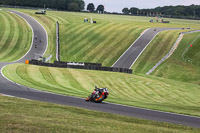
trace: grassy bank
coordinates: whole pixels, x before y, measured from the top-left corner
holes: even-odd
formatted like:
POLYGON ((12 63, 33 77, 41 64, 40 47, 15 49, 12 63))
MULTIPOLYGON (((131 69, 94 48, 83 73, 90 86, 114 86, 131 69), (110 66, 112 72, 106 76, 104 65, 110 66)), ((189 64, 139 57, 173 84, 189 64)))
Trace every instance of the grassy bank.
POLYGON ((30 28, 26 22, 21 18, 20 17, 8 12, 1 10, 0 13, 0 61, 3 62, 10 61, 14 61, 20 58, 24 55, 26 54, 30 47, 32 39, 32 32, 30 28))
POLYGON ((200 51, 200 44, 199 46, 200 40, 200 33, 194 33, 192 34, 186 34, 183 39, 179 45, 177 49, 172 56, 161 65, 153 74, 153 75, 166 78, 177 80, 185 82, 188 82, 200 85, 200 51), (192 47, 189 46, 192 44, 192 47))
POLYGON ((196 133, 200 132, 200 129, 193 128, 172 124, 143 120, 122 116, 106 113, 94 111, 78 108, 59 105, 40 102, 19 99, 17 98, 12 98, 8 97, 0 96, 0 132, 18 132, 22 133, 35 132, 44 132, 42 133, 51 132, 100 132, 107 132, 112 133, 121 132, 125 133, 129 132, 136 133, 140 132, 145 133, 179 133, 179 132, 184 133, 196 133))
POLYGON ((98 85, 100 87, 109 87, 110 95, 107 101, 111 102, 141 107, 153 109, 173 112, 193 115, 200 116, 200 105, 199 107, 200 99, 199 100, 200 92, 200 86, 192 84, 170 80, 156 77, 152 76, 138 75, 134 75, 108 72, 92 71, 71 69, 53 68, 42 67, 30 65, 18 64, 10 65, 3 69, 3 73, 10 79, 18 83, 34 88, 51 92, 73 96, 82 97, 87 97, 93 90, 95 85, 98 85))

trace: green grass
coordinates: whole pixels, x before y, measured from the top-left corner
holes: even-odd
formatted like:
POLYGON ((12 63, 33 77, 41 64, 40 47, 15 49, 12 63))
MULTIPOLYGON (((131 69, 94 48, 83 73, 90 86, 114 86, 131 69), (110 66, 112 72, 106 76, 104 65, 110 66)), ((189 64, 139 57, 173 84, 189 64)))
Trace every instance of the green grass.
POLYGON ((174 19, 167 19, 171 21, 171 24, 153 23, 149 23, 150 17, 123 16, 121 15, 108 15, 84 13, 79 13, 55 11, 47 11, 47 15, 42 16, 34 14, 35 10, 18 10, 32 16, 38 20, 44 26, 48 33, 49 39, 49 47, 46 54, 53 54, 53 58, 55 61, 55 29, 56 21, 59 20, 60 24, 60 31, 61 53, 61 61, 72 61, 101 63, 105 66, 111 66, 122 54, 139 36, 141 32, 150 27, 187 27, 196 28, 200 27, 199 21, 182 20, 174 19), (87 24, 83 23, 83 18, 89 18, 92 16, 97 22, 97 24, 87 24))
POLYGON ((89 132, 87 133, 94 132, 98 133, 102 132, 117 133, 115 132, 125 133, 129 132, 134 133, 142 132, 143 133, 177 133, 181 132, 182 133, 196 133, 200 132, 200 129, 194 128, 173 124, 143 120, 134 118, 107 113, 92 111, 85 109, 72 107, 53 104, 41 102, 34 101, 24 100, 17 98, 12 98, 8 97, 0 96, 0 132, 18 132, 22 133, 37 132, 47 133, 54 132, 89 132))
POLYGON ((185 114, 200 116, 200 98, 200 86, 192 84, 170 80, 156 77, 152 76, 136 75, 117 73, 110 72, 92 71, 71 69, 55 68, 41 67, 32 65, 16 64, 14 65, 10 65, 3 69, 5 76, 14 81, 23 85, 42 90, 61 94, 80 97, 87 97, 93 90, 95 85, 102 87, 108 87, 110 94, 109 98, 106 101, 134 106, 142 107, 152 109, 167 111, 185 114))
POLYGON ((145 74, 147 72, 157 63, 168 53, 178 37, 180 31, 174 30, 172 31, 165 31, 158 34, 149 45, 146 49, 141 55, 132 68, 134 73, 141 73, 145 74))
POLYGON ((24 20, 18 16, 15 15, 5 11, 0 11, 0 52, 0 61, 3 62, 10 61, 14 61, 22 57, 22 56, 26 54, 30 47, 32 39, 32 32, 31 30, 24 20))
POLYGON ((153 75, 166 78, 177 80, 185 82, 188 82, 200 85, 200 44, 199 46, 200 40, 200 33, 195 33, 191 34, 186 34, 183 39, 179 45, 177 49, 172 56, 161 65, 153 74, 153 75), (194 45, 192 46, 194 47, 190 47, 190 44, 194 45))

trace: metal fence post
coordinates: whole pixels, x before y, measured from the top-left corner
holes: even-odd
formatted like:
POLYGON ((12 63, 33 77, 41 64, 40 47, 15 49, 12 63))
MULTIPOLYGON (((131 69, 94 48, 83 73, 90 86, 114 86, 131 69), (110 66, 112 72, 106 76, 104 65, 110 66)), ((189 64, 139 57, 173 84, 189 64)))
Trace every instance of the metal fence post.
POLYGON ((56 29, 56 57, 57 61, 60 61, 60 46, 59 33, 59 23, 57 20, 56 29))

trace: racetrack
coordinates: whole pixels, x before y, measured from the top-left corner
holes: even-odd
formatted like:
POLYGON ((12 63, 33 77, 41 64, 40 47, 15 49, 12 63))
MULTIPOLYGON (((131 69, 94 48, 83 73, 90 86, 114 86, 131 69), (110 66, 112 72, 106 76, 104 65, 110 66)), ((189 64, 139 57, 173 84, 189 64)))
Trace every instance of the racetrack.
MULTIPOLYGON (((74 106, 94 110, 108 112, 123 115, 151 120, 168 122, 186 125, 200 128, 200 119, 199 117, 195 117, 164 112, 149 110, 138 108, 127 106, 108 103, 97 104, 95 103, 89 102, 85 102, 84 99, 66 96, 54 94, 33 89, 22 86, 12 82, 4 78, 3 75, 0 75, 0 93, 4 94, 23 98, 28 99, 48 102, 66 105, 74 106)), ((33 18, 21 13, 12 11, 12 12, 17 14, 22 17, 29 23, 33 30, 34 36, 36 35, 37 39, 33 38, 33 42, 32 46, 30 50, 24 57, 14 63, 24 63, 25 60, 30 59, 35 57, 35 53, 43 55, 46 49, 47 45, 47 36, 46 32, 42 26, 35 20, 33 18), (37 44, 37 49, 36 47, 37 44)), ((150 37, 148 34, 152 34, 152 31, 154 34, 154 29, 151 29, 143 34, 143 37, 140 38, 136 41, 144 41, 148 44, 147 40, 151 41, 156 34, 160 31, 164 28, 158 28, 160 29, 157 29, 154 35, 150 37), (146 36, 148 39, 142 38, 146 36)), ((10 64, 12 63, 0 63, 0 68, 2 68, 6 65, 10 64)), ((128 61, 130 65, 131 63, 132 65, 131 61, 128 61)), ((170 30, 165 28, 164 29, 166 30, 170 30)), ((136 46, 134 43, 133 47, 136 46)), ((143 49, 146 47, 145 45, 143 49)), ((131 49, 133 48, 128 48, 131 49)), ((139 54, 141 53, 140 51, 139 54)))

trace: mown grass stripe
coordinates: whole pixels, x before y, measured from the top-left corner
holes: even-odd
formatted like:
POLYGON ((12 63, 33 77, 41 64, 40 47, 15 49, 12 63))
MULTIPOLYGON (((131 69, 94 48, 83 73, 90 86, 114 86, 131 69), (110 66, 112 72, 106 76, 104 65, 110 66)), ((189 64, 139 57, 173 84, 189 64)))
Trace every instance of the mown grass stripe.
MULTIPOLYGON (((51 69, 51 72, 48 68, 42 67, 42 69, 38 69, 42 72, 41 73, 43 76, 46 82, 52 84, 52 85, 56 85, 59 89, 59 91, 63 90, 69 93, 74 93, 75 91, 74 90, 74 86, 72 85, 71 87, 67 87, 62 84, 65 84, 60 82, 60 85, 55 79, 55 78, 59 78, 59 77, 55 75, 57 75, 59 71, 56 71, 54 74, 54 70, 51 69)), ((84 92, 80 90, 78 90, 77 92, 76 90, 76 94, 81 94, 84 92)), ((71 80, 69 83, 71 84, 71 80)))
POLYGON ((52 91, 53 90, 57 92, 65 92, 70 93, 68 92, 73 93, 72 89, 67 87, 62 86, 59 84, 57 82, 54 78, 52 74, 49 70, 48 68, 42 67, 40 68, 39 69, 39 70, 43 78, 43 83, 45 83, 52 87, 52 91))
POLYGON ((50 13, 50 18, 53 18, 55 22, 56 21, 59 21, 60 24, 69 24, 69 22, 64 18, 68 17, 65 15, 61 16, 60 14, 59 16, 57 15, 52 13, 51 15, 50 13))
POLYGON ((77 87, 78 89, 79 87, 79 91, 87 92, 86 91, 88 90, 84 88, 83 88, 81 84, 77 81, 77 79, 73 73, 69 71, 62 71, 62 73, 65 77, 67 81, 68 79, 71 86, 72 86, 75 91, 77 87))
POLYGON ((95 35, 95 30, 100 29, 104 29, 107 27, 105 26, 100 25, 91 27, 90 24, 89 26, 82 28, 83 29, 79 32, 80 31, 76 32, 76 34, 71 38, 75 41, 71 41, 69 44, 69 47, 70 51, 69 49, 68 54, 76 54, 78 49, 78 51, 81 50, 85 43, 84 43, 87 38, 89 44, 90 42, 91 44, 90 39, 91 38, 93 38, 96 34, 95 35), (86 30, 87 29, 89 30, 86 30), (81 33, 82 32, 84 33, 81 33))
MULTIPOLYGON (((123 30, 128 28, 130 26, 128 25, 124 26, 121 26, 121 29, 120 27, 118 32, 122 34, 120 35, 113 34, 115 35, 111 36, 110 36, 111 38, 109 40, 107 39, 108 42, 101 42, 105 44, 106 45, 102 45, 102 47, 97 49, 97 53, 101 53, 98 56, 97 60, 96 58, 97 62, 102 62, 104 63, 104 65, 108 66, 108 64, 105 64, 106 63, 104 62, 106 58, 109 58, 110 60, 109 62, 112 62, 110 61, 114 59, 110 58, 109 57, 109 56, 106 55, 114 55, 112 54, 116 51, 114 50, 116 47, 126 47, 132 44, 132 41, 131 41, 128 43, 126 43, 126 39, 127 40, 132 37, 127 37, 127 35, 122 33, 124 32, 123 30), (101 51, 106 51, 103 53, 99 51, 101 51), (128 45, 123 45, 125 44, 130 44, 128 45), (114 39, 115 41, 113 44, 114 39)), ((132 40, 137 38, 132 38, 134 39, 129 39, 132 40)), ((131 36, 131 34, 128 35, 131 36)), ((93 54, 92 57, 94 56, 93 54)), ((134 28, 133 30, 135 30, 134 28)), ((121 48, 123 49, 125 48, 121 48)))
POLYGON ((17 25, 16 23, 17 23, 13 17, 9 14, 7 14, 7 17, 10 24, 10 30, 9 28, 7 29, 11 31, 10 32, 8 36, 3 44, 5 44, 1 47, 0 51, 0 55, 1 57, 5 56, 10 49, 8 48, 11 47, 13 45, 14 45, 17 43, 15 42, 18 38, 18 30, 16 29, 16 33, 15 30, 16 27, 17 28, 17 25), (15 44, 12 44, 13 43, 15 44))
POLYGON ((1 60, 3 59, 4 61, 6 57, 11 56, 12 56, 13 52, 12 54, 11 52, 15 46, 19 43, 18 40, 19 42, 19 37, 21 33, 19 31, 19 27, 18 23, 20 22, 16 21, 16 19, 13 14, 8 14, 11 16, 8 16, 12 19, 9 21, 12 21, 13 27, 11 27, 14 32, 11 33, 13 34, 10 34, 8 41, 6 41, 5 47, 3 47, 2 51, 3 51, 5 52, 1 53, 0 61, 1 60))
MULTIPOLYGON (((64 42, 62 42, 63 46, 61 46, 61 47, 65 46, 63 47, 67 47, 67 49, 66 49, 69 54, 71 54, 71 51, 73 54, 73 48, 74 50, 76 46, 79 45, 80 42, 83 41, 84 37, 82 36, 84 36, 84 32, 89 36, 91 33, 92 28, 88 28, 91 26, 89 25, 83 26, 82 24, 82 26, 78 27, 80 26, 72 28, 74 30, 69 31, 68 35, 67 33, 65 37, 65 39, 66 37, 65 42, 68 42, 67 44, 65 43, 64 45, 64 42), (90 30, 87 30, 88 29, 90 30)), ((63 51, 62 49, 61 54, 66 52, 67 51, 63 51)), ((95 28, 94 26, 93 29, 95 28)), ((72 27, 71 25, 70 27, 72 27)))
POLYGON ((14 14, 9 13, 7 12, 3 12, 4 16, 3 18, 6 23, 4 24, 5 30, 2 40, 0 40, 1 45, 0 50, 1 51, 0 56, 0 60, 5 62, 6 61, 13 61, 18 59, 24 55, 28 50, 30 46, 31 42, 31 37, 32 33, 27 25, 24 20, 14 14), (28 35, 28 38, 24 36, 25 33, 27 37, 28 35), (27 29, 27 31, 24 31, 24 29, 27 29), (24 48, 25 47, 27 48, 24 48))
MULTIPOLYGON (((94 32, 92 36, 88 38, 89 42, 88 42, 86 47, 85 44, 83 45, 80 46, 82 47, 78 47, 77 46, 76 51, 79 49, 81 49, 85 47, 85 50, 88 52, 85 52, 81 53, 84 55, 78 55, 82 58, 83 58, 82 61, 84 59, 83 57, 86 55, 86 58, 88 53, 89 54, 90 52, 94 52, 96 50, 94 49, 101 45, 101 43, 103 40, 108 38, 108 36, 114 27, 116 27, 116 25, 111 25, 113 26, 109 26, 109 27, 107 26, 102 28, 98 30, 95 33, 94 32), (91 39, 95 37, 95 40, 91 40, 91 39), (108 28, 110 30, 107 30, 106 29, 108 28), (106 30, 107 31, 108 32, 104 32, 106 30), (101 34, 102 33, 104 34, 101 34)), ((98 54, 95 54, 97 55, 93 57, 89 55, 88 56, 90 58, 85 59, 86 60, 87 60, 91 62, 94 57, 98 57, 98 54)), ((101 52, 103 52, 102 50, 101 52)))
POLYGON ((98 36, 97 37, 96 39, 91 41, 90 43, 89 41, 86 47, 83 43, 83 45, 80 45, 83 47, 79 47, 75 50, 81 49, 81 51, 75 55, 79 57, 79 58, 83 58, 83 60, 88 60, 92 61, 92 58, 94 58, 100 55, 102 51, 100 52, 95 50, 97 49, 103 45, 109 45, 105 43, 102 43, 106 40, 107 41, 109 37, 109 33, 110 35, 112 31, 116 28, 117 28, 118 25, 113 24, 111 25, 109 27, 109 25, 98 30, 95 30, 94 36, 98 36), (94 53, 95 51, 95 55, 91 55, 94 53), (106 32, 103 31, 107 30, 106 31, 106 32), (103 33, 102 35, 100 34, 103 33))
POLYGON ((8 40, 10 33, 12 34, 11 31, 11 25, 13 24, 10 24, 9 15, 7 18, 8 13, 3 13, 3 20, 5 20, 5 22, 6 22, 4 27, 5 27, 6 30, 5 31, 2 38, 1 38, 0 42, 1 46, 0 44, 0 50, 2 54, 2 50, 5 45, 7 40, 8 40))
POLYGON ((2 12, 0 15, 0 30, 1 28, 0 33, 0 42, 5 32, 5 27, 6 29, 5 24, 5 20, 3 14, 2 12))
POLYGON ((112 79, 108 78, 106 78, 107 84, 110 86, 108 88, 116 87, 117 88, 122 88, 120 89, 114 89, 116 90, 115 94, 118 94, 113 97, 120 97, 118 98, 122 97, 126 97, 126 99, 132 99, 133 95, 130 95, 130 92, 125 89, 123 85, 122 86, 120 82, 114 83, 113 84, 112 79))
MULTIPOLYGON (((103 33, 105 34, 101 37, 104 39, 100 40, 102 42, 97 42, 100 44, 96 46, 93 50, 89 51, 91 53, 88 53, 88 56, 93 57, 97 56, 96 53, 98 53, 98 57, 100 57, 102 53, 105 53, 101 51, 103 51, 103 48, 106 52, 107 50, 107 48, 112 46, 113 44, 113 42, 116 38, 119 31, 122 33, 124 32, 122 30, 122 32, 120 31, 121 29, 126 27, 126 25, 120 24, 115 24, 103 33), (118 29, 119 30, 115 31, 114 35, 113 33, 114 29, 118 29)), ((93 60, 92 58, 91 60, 93 60)))

